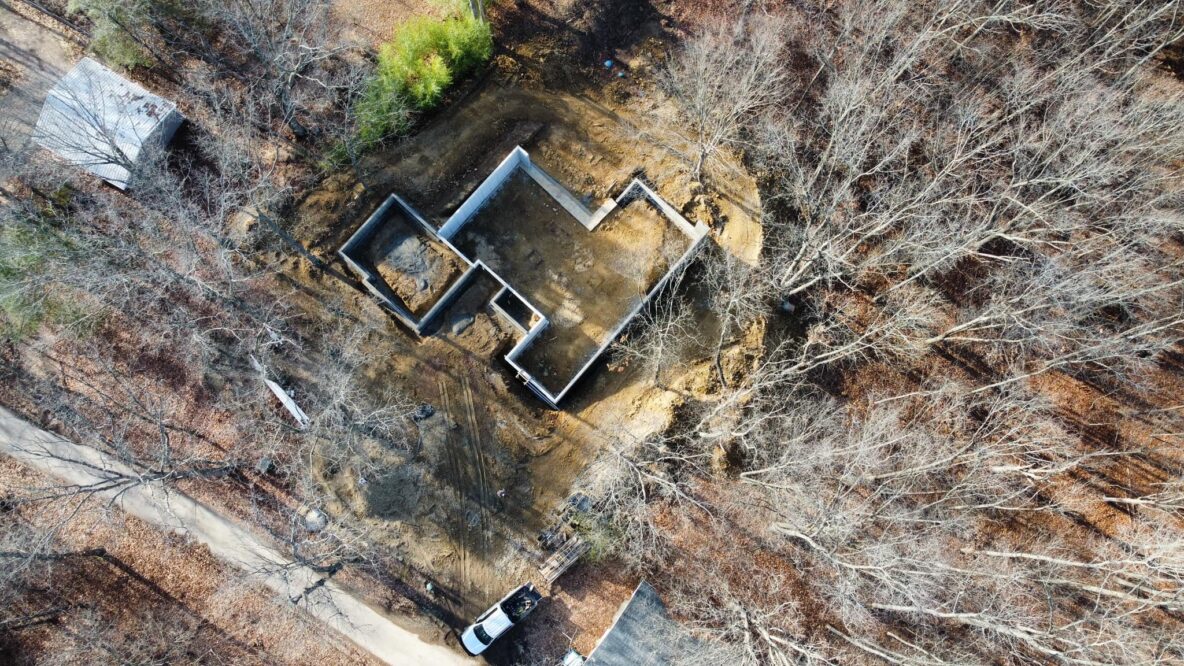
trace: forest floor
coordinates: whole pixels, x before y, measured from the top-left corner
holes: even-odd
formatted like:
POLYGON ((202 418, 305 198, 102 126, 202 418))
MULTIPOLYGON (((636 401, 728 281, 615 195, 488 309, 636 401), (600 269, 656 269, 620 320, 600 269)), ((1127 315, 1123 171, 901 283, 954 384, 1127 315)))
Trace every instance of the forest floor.
MULTIPOLYGON (((68 520, 69 528, 60 531, 67 550, 82 550, 103 542, 106 552, 102 559, 112 566, 90 573, 94 579, 122 579, 123 611, 134 613, 131 597, 140 593, 133 581, 145 586, 143 603, 178 607, 184 615, 195 615, 221 648, 249 662, 264 654, 281 663, 305 663, 312 656, 355 663, 370 661, 366 651, 393 665, 414 658, 445 664, 462 661, 447 649, 429 643, 370 608, 333 583, 325 585, 317 603, 303 604, 307 611, 367 651, 318 634, 282 630, 302 616, 273 605, 300 595, 322 576, 306 568, 276 569, 285 558, 242 528, 181 493, 165 490, 157 484, 142 484, 81 497, 68 520), (250 574, 244 577, 226 575, 220 569, 227 563, 250 574), (253 622, 244 622, 243 612, 250 612, 253 622), (262 591, 266 585, 277 597, 262 591)), ((50 487, 41 475, 81 488, 104 484, 117 474, 135 474, 111 457, 91 447, 78 445, 33 426, 6 409, 0 407, 0 451, 24 466, 4 465, 0 472, 4 484, 21 483, 29 487, 50 487)), ((107 598, 98 584, 80 592, 91 604, 121 606, 121 602, 107 598)), ((48 516, 34 515, 29 520, 52 520, 48 516)))
POLYGON ((355 38, 376 48, 382 43, 390 39, 399 24, 415 16, 443 16, 447 10, 447 3, 436 0, 333 0, 332 4, 335 12, 345 22, 355 38))

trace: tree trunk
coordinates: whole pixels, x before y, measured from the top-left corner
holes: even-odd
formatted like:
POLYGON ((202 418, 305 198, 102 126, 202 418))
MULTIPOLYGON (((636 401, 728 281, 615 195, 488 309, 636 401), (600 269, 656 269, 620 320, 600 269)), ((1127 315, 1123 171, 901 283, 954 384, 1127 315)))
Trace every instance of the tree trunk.
POLYGON ((474 17, 483 22, 487 22, 484 6, 484 0, 469 0, 470 9, 474 17))

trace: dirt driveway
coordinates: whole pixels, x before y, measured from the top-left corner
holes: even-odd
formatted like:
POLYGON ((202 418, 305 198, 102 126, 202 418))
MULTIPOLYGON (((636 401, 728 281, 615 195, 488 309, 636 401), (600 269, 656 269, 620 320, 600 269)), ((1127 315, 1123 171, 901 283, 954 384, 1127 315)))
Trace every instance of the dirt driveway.
POLYGON ((0 0, 0 142, 11 150, 18 150, 28 142, 48 90, 76 61, 68 35, 24 17, 14 4, 5 0, 0 0))
MULTIPOLYGON (((370 607, 333 582, 324 583, 318 595, 306 595, 322 579, 321 575, 305 567, 291 565, 284 556, 241 527, 180 492, 166 492, 158 484, 140 484, 128 488, 101 492, 119 508, 164 530, 181 533, 207 546, 214 555, 232 564, 287 598, 304 597, 304 608, 311 614, 384 662, 392 664, 464 665, 472 662, 447 648, 426 640, 370 607)), ((68 484, 84 487, 99 485, 119 476, 134 476, 132 470, 98 450, 73 443, 33 426, 6 409, 0 407, 0 452, 68 484)))

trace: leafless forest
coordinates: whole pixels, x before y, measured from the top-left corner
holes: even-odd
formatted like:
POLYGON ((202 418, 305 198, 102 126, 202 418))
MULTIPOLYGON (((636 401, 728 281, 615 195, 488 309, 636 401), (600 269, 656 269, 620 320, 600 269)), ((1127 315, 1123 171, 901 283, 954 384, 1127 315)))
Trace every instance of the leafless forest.
MULTIPOLYGON (((702 649, 685 664, 1184 664, 1184 7, 1173 1, 978 1, 703 2, 693 20, 675 15, 649 82, 675 112, 636 128, 638 140, 673 153, 694 190, 682 209, 711 216, 721 188, 745 171, 758 181, 763 246, 754 265, 713 246, 650 307, 614 352, 614 361, 674 399, 668 427, 656 435, 615 438, 578 477, 592 499, 600 567, 626 569, 653 582, 702 649), (706 388, 690 391, 684 378, 698 371, 706 388), (703 310, 717 323, 704 335, 703 310)), ((183 107, 189 122, 175 149, 136 169, 134 196, 118 192, 29 149, 0 151, 9 178, 0 189, 0 403, 75 441, 108 453, 131 469, 93 486, 70 486, 0 468, 0 655, 35 663, 274 663, 265 648, 237 643, 167 603, 120 610, 110 596, 87 601, 90 586, 112 586, 105 547, 67 535, 82 511, 111 511, 101 494, 145 485, 187 492, 264 531, 293 563, 358 585, 400 590, 420 612, 429 606, 399 553, 379 547, 373 521, 336 516, 329 530, 306 530, 306 509, 333 504, 327 477, 382 478, 393 457, 417 455, 421 398, 366 373, 390 352, 372 341, 393 332, 307 286, 349 282, 338 262, 291 223, 301 198, 335 171, 355 173, 358 197, 370 195, 354 110, 375 64, 319 0, 153 3, 87 0, 93 28, 121 29, 143 60, 136 72, 183 107), (259 375, 297 378, 309 426, 302 429, 274 405, 259 375), (31 658, 40 646, 58 660, 31 658)), ((496 42, 524 40, 522 5, 488 2, 496 42)), ((109 514, 93 533, 113 540, 109 514)))
MULTIPOLYGON (((720 150, 740 150, 761 174, 766 244, 759 268, 742 270, 723 258, 703 270, 716 309, 736 329, 767 321, 766 344, 742 377, 719 376, 719 393, 687 404, 666 436, 622 444, 593 474, 628 560, 679 590, 679 609, 693 626, 731 646, 719 663, 1174 663, 1184 658, 1184 527, 1179 386, 1184 297, 1180 167, 1184 152, 1181 87, 1165 65, 1184 34, 1179 5, 1173 3, 845 2, 806 10, 754 12, 691 37, 670 64, 664 83, 686 111, 672 132, 690 146, 685 158, 707 187, 730 174, 712 162, 720 150), (795 314, 769 315, 772 304, 795 314)), ((654 324, 678 332, 676 314, 654 324)))

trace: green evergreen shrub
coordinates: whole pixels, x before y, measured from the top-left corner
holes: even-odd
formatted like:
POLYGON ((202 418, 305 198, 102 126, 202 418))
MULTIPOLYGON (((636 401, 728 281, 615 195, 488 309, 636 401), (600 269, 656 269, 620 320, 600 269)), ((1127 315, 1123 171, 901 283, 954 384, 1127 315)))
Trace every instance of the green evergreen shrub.
POLYGON ((367 148, 387 137, 406 131, 411 110, 427 111, 436 106, 449 86, 456 80, 467 75, 486 62, 492 56, 493 44, 489 25, 462 11, 456 16, 442 20, 429 17, 418 17, 403 24, 397 31, 392 40, 381 47, 375 74, 355 107, 359 143, 367 148))
POLYGON ((145 35, 150 32, 149 4, 141 0, 70 0, 67 10, 72 13, 81 13, 91 20, 93 27, 89 48, 106 63, 127 69, 135 67, 148 67, 152 65, 151 53, 128 32, 135 29, 145 35))

